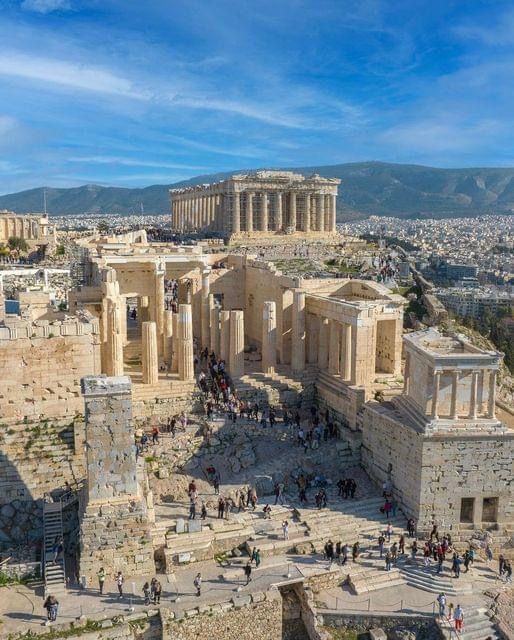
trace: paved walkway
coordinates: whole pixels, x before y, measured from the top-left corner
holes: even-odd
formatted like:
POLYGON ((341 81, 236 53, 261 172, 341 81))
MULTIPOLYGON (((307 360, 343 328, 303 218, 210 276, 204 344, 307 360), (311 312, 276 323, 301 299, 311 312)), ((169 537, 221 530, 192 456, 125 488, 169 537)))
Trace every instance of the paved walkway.
MULTIPOLYGON (((301 579, 302 574, 286 557, 266 559, 258 569, 252 568, 252 580, 247 586, 243 569, 248 557, 233 559, 231 566, 223 568, 210 561, 202 562, 178 569, 171 576, 159 575, 162 586, 161 604, 176 611, 229 600, 238 594, 267 590, 271 586, 288 580, 301 579), (202 595, 198 598, 192 581, 199 571, 202 575, 202 595)), ((155 576, 127 578, 124 587, 125 595, 119 599, 114 579, 105 581, 104 595, 100 595, 96 584, 85 590, 69 589, 66 594, 58 597, 60 603, 58 623, 71 622, 83 614, 88 618, 99 620, 134 611, 144 611, 149 608, 144 605, 142 586, 146 580, 150 581, 155 576)), ((43 595, 42 586, 35 589, 20 585, 0 588, 0 636, 17 631, 30 630, 37 633, 45 631, 46 612, 43 608, 43 595)))

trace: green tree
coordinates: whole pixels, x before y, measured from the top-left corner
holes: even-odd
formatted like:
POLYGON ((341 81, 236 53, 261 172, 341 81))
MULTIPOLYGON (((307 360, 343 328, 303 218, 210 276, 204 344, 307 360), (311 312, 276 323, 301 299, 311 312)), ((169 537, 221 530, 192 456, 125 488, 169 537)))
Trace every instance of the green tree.
POLYGON ((8 244, 11 250, 17 250, 21 252, 28 252, 29 247, 24 238, 13 236, 8 239, 8 244))

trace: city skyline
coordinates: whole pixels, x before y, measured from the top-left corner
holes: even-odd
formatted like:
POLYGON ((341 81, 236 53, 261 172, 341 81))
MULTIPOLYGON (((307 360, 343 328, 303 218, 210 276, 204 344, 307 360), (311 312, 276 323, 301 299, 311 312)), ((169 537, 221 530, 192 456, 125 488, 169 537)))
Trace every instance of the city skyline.
POLYGON ((514 133, 510 120, 512 89, 503 80, 514 65, 513 10, 508 2, 477 2, 465 7, 456 2, 399 2, 393 7, 375 0, 360 2, 308 2, 260 3, 258 7, 230 2, 175 2, 172 10, 162 2, 149 2, 143 11, 115 2, 64 0, 0 0, 4 30, 0 53, 0 194, 43 185, 60 187, 91 183, 132 187, 174 182, 201 174, 244 168, 311 165, 370 160, 413 163, 437 166, 514 166, 509 150, 514 133))

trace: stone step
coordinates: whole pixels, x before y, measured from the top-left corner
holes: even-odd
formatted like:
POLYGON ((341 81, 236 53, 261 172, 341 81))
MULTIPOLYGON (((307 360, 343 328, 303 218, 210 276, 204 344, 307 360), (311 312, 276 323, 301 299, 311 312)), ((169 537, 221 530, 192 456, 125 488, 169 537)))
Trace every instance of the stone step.
POLYGON ((386 588, 401 586, 405 586, 405 581, 399 572, 392 569, 391 571, 373 571, 368 574, 370 575, 360 576, 350 579, 350 584, 356 595, 360 595, 386 588))

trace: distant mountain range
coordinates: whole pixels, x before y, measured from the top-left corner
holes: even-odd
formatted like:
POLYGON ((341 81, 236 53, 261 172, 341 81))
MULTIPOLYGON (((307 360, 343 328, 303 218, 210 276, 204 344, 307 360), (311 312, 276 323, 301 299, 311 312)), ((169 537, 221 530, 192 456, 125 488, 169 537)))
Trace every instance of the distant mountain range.
MULTIPOLYGON (((514 168, 490 168, 444 169, 421 166, 374 162, 344 164, 296 168, 292 170, 308 175, 315 173, 325 177, 341 178, 338 201, 338 221, 353 220, 373 215, 407 218, 438 218, 512 213, 514 209, 514 168)), ((155 185, 138 189, 91 185, 69 188, 46 188, 47 209, 50 215, 66 215, 90 213, 137 214, 143 209, 145 214, 164 214, 170 211, 168 188, 214 182, 236 173, 245 173, 245 170, 200 176, 170 185, 155 185)), ((0 208, 22 213, 42 211, 43 191, 43 187, 0 196, 0 208)))

